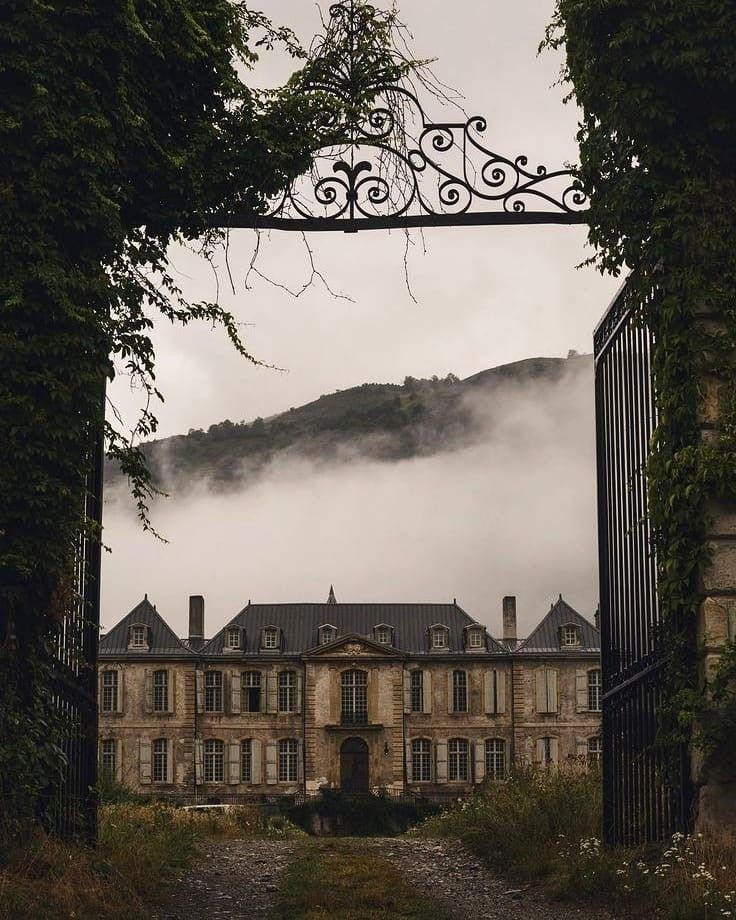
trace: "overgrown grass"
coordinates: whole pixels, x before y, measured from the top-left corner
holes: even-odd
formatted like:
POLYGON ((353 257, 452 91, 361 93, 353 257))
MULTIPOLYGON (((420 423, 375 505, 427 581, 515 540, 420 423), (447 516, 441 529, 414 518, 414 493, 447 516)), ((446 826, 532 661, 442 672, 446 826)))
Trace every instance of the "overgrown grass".
POLYGON ((0 918, 11 920, 76 920, 81 917, 134 918, 149 916, 151 905, 164 901, 173 880, 194 858, 201 843, 210 837, 286 836, 298 832, 283 818, 263 819, 254 808, 239 808, 228 812, 188 811, 155 804, 118 804, 101 807, 99 845, 95 852, 79 845, 58 842, 37 832, 25 847, 9 855, 0 871, 0 918))
POLYGON ((458 838, 494 868, 513 878, 539 880, 554 896, 601 904, 615 911, 616 916, 644 917, 653 913, 668 920, 709 920, 736 916, 736 840, 676 836, 667 847, 632 850, 606 850, 601 846, 602 808, 600 776, 596 772, 572 768, 556 771, 518 771, 507 783, 490 786, 478 795, 423 823, 410 834, 458 838))
POLYGON ((275 920, 365 920, 428 920, 449 920, 449 916, 439 907, 415 892, 402 876, 386 860, 362 849, 358 853, 349 839, 310 842, 296 856, 284 876, 279 903, 271 916, 275 920))

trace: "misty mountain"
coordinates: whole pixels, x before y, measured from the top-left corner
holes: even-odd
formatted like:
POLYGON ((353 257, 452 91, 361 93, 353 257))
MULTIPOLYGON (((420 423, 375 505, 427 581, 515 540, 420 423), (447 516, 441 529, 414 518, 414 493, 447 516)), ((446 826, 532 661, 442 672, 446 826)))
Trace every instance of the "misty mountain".
MULTIPOLYGON (((451 374, 444 378, 419 379, 407 376, 403 384, 368 383, 322 396, 317 400, 266 419, 235 422, 228 419, 204 429, 191 429, 187 434, 147 442, 143 448, 157 486, 166 491, 185 491, 189 485, 205 479, 213 489, 227 490, 245 483, 274 461, 292 456, 321 461, 334 461, 350 455, 378 461, 398 461, 460 449, 488 438, 500 416, 494 419, 494 407, 502 416, 506 398, 516 395, 533 399, 535 391, 560 383, 566 374, 589 367, 591 356, 572 354, 567 358, 531 358, 489 369, 462 380, 451 374)), ((107 470, 108 482, 114 486, 120 474, 112 467, 107 470)))

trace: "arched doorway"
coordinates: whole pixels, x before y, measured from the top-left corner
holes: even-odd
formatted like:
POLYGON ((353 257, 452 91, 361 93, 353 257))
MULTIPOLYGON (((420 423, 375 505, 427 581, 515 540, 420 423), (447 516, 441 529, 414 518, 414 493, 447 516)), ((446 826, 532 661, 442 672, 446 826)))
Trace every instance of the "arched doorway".
POLYGON ((369 753, 367 744, 362 738, 348 738, 342 744, 340 750, 340 785, 342 791, 352 793, 367 793, 369 789, 369 764, 368 757, 369 753))

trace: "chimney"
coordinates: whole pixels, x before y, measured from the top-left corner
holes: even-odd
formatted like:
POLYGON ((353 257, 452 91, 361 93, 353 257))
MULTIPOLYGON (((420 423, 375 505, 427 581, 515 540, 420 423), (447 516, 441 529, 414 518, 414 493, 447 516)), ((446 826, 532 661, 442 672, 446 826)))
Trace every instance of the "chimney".
POLYGON ((189 646, 196 650, 200 649, 204 643, 204 598, 200 595, 189 596, 189 646))
POLYGON ((600 630, 600 606, 598 605, 595 612, 594 616, 594 620, 596 629, 600 630))
POLYGON ((516 610, 516 596, 505 596, 502 603, 503 637, 504 640, 517 640, 516 610))

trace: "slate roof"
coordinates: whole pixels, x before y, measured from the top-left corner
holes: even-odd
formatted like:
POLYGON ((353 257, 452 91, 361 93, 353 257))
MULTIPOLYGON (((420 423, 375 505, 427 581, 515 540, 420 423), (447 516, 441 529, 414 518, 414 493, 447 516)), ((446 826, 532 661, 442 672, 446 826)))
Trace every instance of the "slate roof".
MULTIPOLYGON (((244 654, 256 654, 260 652, 261 632, 267 626, 279 627, 282 632, 281 654, 298 654, 318 645, 318 631, 320 626, 329 624, 337 627, 337 637, 353 634, 372 638, 374 626, 385 624, 393 627, 393 648, 411 654, 428 652, 427 630, 432 626, 440 624, 449 628, 449 647, 445 653, 464 653, 463 629, 476 623, 464 610, 455 604, 379 603, 295 603, 291 604, 249 604, 204 646, 202 654, 223 654, 225 633, 228 627, 237 626, 246 631, 244 654)), ((505 651, 488 635, 488 651, 501 653, 505 651)))
POLYGON ((118 657, 122 655, 137 657, 176 657, 194 655, 186 644, 180 640, 146 597, 100 640, 99 649, 99 657, 118 657), (129 629, 134 623, 149 626, 149 649, 128 649, 129 629))
POLYGON ((530 636, 518 645, 515 651, 520 654, 525 653, 546 653, 554 652, 568 654, 600 654, 601 649, 600 632, 596 627, 566 603, 560 594, 559 599, 551 608, 547 614, 530 636), (580 646, 560 648, 559 629, 566 624, 574 624, 580 627, 580 646))

